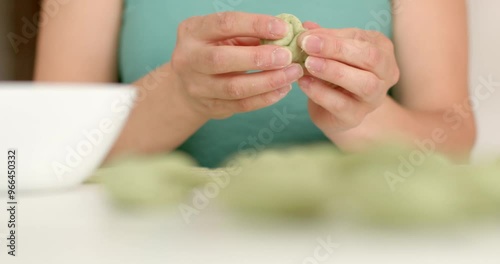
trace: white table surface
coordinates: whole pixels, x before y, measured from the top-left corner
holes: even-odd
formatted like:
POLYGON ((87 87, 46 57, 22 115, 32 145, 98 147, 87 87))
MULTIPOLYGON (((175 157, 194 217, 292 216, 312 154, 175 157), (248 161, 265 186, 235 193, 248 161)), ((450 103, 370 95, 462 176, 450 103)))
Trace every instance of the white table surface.
MULTIPOLYGON (((50 264, 87 263, 125 264, 130 263, 216 263, 221 264, 314 263, 305 261, 320 246, 317 239, 330 240, 337 244, 327 260, 315 263, 394 263, 416 264, 437 263, 469 264, 500 263, 500 225, 473 227, 456 231, 397 232, 368 229, 337 224, 321 226, 289 225, 266 226, 245 224, 219 212, 209 209, 196 216, 190 224, 186 224, 181 216, 176 211, 160 214, 126 214, 111 207, 102 189, 95 185, 85 185, 69 191, 47 194, 24 195, 19 198, 18 219, 18 258, 7 257, 4 237, 0 243, 0 263, 46 263, 50 264)), ((5 209, 2 209, 0 233, 6 233, 5 209)), ((6 205, 4 198, 0 203, 6 205)))

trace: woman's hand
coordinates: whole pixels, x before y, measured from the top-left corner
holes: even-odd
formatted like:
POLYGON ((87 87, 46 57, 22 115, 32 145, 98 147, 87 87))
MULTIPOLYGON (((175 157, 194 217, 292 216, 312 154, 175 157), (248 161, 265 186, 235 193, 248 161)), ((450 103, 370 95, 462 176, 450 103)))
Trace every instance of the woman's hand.
POLYGON ((285 96, 291 90, 291 84, 303 76, 303 71, 299 64, 291 64, 292 56, 288 49, 270 45, 259 46, 259 39, 279 39, 285 36, 288 28, 285 22, 272 16, 233 12, 227 12, 198 17, 193 17, 182 22, 178 29, 177 45, 172 56, 171 67, 176 76, 179 92, 194 111, 207 118, 226 118, 236 113, 256 110, 274 104, 285 96), (248 71, 259 71, 252 73, 245 73, 248 71))
POLYGON ((312 119, 319 128, 335 142, 335 133, 347 131, 360 125, 367 115, 382 105, 386 96, 388 89, 397 83, 399 78, 399 69, 396 61, 393 44, 389 39, 379 32, 367 31, 356 29, 332 29, 316 28, 303 33, 298 40, 301 47, 309 56, 306 61, 305 65, 309 73, 299 80, 299 85, 309 98, 309 111, 312 119))

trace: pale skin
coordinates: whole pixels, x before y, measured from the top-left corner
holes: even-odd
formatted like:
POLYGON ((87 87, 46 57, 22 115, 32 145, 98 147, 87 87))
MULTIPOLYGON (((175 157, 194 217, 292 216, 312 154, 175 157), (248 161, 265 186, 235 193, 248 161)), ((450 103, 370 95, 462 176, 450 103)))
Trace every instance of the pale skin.
MULTIPOLYGON (((431 138, 434 130, 441 128, 445 130, 446 140, 436 145, 438 151, 460 159, 467 158, 475 142, 475 122, 472 114, 463 119, 458 128, 450 129, 442 118, 448 110, 467 101, 468 93, 468 38, 465 0, 400 0, 394 14, 394 36, 393 41, 378 33, 357 29, 327 29, 308 21, 304 26, 310 29, 299 37, 299 44, 309 55, 305 72, 299 65, 291 63, 291 54, 277 46, 257 44, 259 39, 279 39, 285 35, 286 26, 281 20, 265 15, 234 12, 189 18, 180 25, 177 34, 177 46, 173 52, 171 61, 156 69, 163 73, 133 110, 126 126, 110 154, 110 158, 126 152, 152 153, 170 151, 179 146, 210 119, 224 119, 237 113, 253 111, 269 106, 284 98, 296 80, 309 99, 309 112, 313 121, 331 141, 345 151, 359 151, 381 140, 398 138, 401 142, 410 144, 431 138), (396 84, 396 100, 386 95, 388 89, 396 84), (258 73, 244 74, 248 70, 262 70, 258 73)), ((117 52, 122 0, 72 0, 40 30, 35 73, 35 81, 117 82, 117 52)), ((145 83, 149 75, 133 83, 140 89, 146 89, 145 83)))

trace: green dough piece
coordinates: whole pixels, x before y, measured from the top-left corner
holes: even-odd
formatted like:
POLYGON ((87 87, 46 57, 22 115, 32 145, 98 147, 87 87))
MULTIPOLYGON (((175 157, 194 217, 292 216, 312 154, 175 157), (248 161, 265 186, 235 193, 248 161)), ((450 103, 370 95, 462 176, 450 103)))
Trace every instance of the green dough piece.
POLYGON ((94 176, 94 180, 103 184, 107 190, 114 202, 123 207, 132 207, 136 206, 151 207, 177 203, 189 196, 191 190, 197 186, 205 183, 207 179, 197 175, 193 169, 196 164, 190 157, 182 153, 175 152, 168 155, 148 156, 135 156, 123 157, 113 162, 107 167, 99 169, 94 176))
POLYGON ((405 227, 440 226, 500 217, 500 162, 461 166, 453 165, 446 157, 436 154, 422 153, 419 157, 417 150, 396 145, 380 145, 362 153, 352 154, 341 154, 331 143, 318 145, 300 146, 278 149, 269 149, 252 156, 242 153, 228 160, 228 164, 239 164, 238 174, 228 174, 231 169, 212 170, 195 167, 196 163, 187 155, 176 152, 167 155, 145 156, 131 156, 119 159, 98 171, 92 181, 102 183, 115 202, 122 207, 160 207, 176 205, 182 202, 188 202, 193 190, 213 181, 215 177, 231 177, 228 186, 220 189, 220 195, 214 198, 232 212, 244 213, 263 217, 310 218, 325 216, 334 219, 341 218, 360 223, 393 227, 405 227), (387 175, 397 182, 392 189, 387 175), (402 167, 411 172, 404 176, 400 172, 402 167), (413 166, 407 162, 412 159, 419 163, 413 166))
POLYGON ((350 217, 354 220, 371 224, 391 226, 412 226, 435 225, 459 221, 463 220, 466 215, 462 201, 462 194, 456 186, 456 178, 450 173, 451 165, 444 156, 432 155, 426 158, 424 162, 418 166, 412 166, 407 169, 413 172, 403 176, 398 171, 401 165, 401 157, 409 157, 413 151, 400 148, 378 148, 371 151, 346 157, 350 161, 340 163, 345 176, 342 182, 345 186, 341 201, 336 204, 337 214, 350 217), (390 179, 397 179, 398 183, 391 189, 387 178, 389 174, 390 179))
POLYGON ((306 31, 306 30, 303 26, 301 21, 295 16, 290 14, 281 14, 276 16, 277 17, 283 20, 289 24, 289 30, 287 36, 281 39, 277 40, 261 40, 261 44, 266 45, 276 45, 288 48, 292 53, 292 62, 297 63, 304 65, 307 55, 298 45, 297 40, 300 34, 306 31))
POLYGON ((436 154, 426 155, 423 162, 417 166, 410 165, 413 172, 406 176, 399 175, 402 157, 408 160, 416 150, 393 145, 379 146, 362 153, 347 155, 334 154, 334 147, 330 145, 321 147, 301 147, 291 148, 285 151, 268 150, 259 154, 255 160, 242 162, 241 174, 234 178, 222 197, 231 210, 245 212, 263 216, 304 217, 323 215, 351 220, 360 223, 391 227, 412 227, 441 226, 471 221, 475 218, 499 216, 500 210, 500 165, 458 167, 452 164, 446 157, 436 154), (392 190, 386 177, 388 171, 395 173, 400 181, 392 190))
POLYGON ((260 153, 256 159, 249 159, 242 155, 234 157, 241 166, 241 173, 234 177, 229 185, 221 194, 222 203, 235 211, 260 215, 281 216, 287 216, 307 218, 324 214, 331 197, 335 192, 335 186, 328 177, 328 164, 334 162, 340 154, 330 146, 315 145, 311 146, 277 150, 270 150, 260 153))

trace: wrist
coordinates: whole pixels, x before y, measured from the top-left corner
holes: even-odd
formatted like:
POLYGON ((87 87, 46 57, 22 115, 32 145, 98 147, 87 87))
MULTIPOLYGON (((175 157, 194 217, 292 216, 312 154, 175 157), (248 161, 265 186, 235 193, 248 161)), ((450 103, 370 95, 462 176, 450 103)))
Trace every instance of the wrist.
POLYGON ((154 153, 173 150, 180 145, 206 123, 207 119, 201 115, 192 111, 185 100, 183 95, 178 92, 180 90, 176 76, 168 64, 166 64, 154 70, 133 84, 137 87, 137 98, 133 109, 125 126, 110 155, 111 156, 126 152, 139 153, 154 153))
POLYGON ((325 132, 328 138, 334 142, 342 149, 349 152, 357 152, 371 146, 385 142, 406 142, 409 134, 405 134, 406 130, 413 130, 409 123, 409 114, 407 110, 403 108, 391 98, 387 96, 382 105, 374 111, 366 116, 362 123, 358 126, 347 131, 335 132, 325 132))

